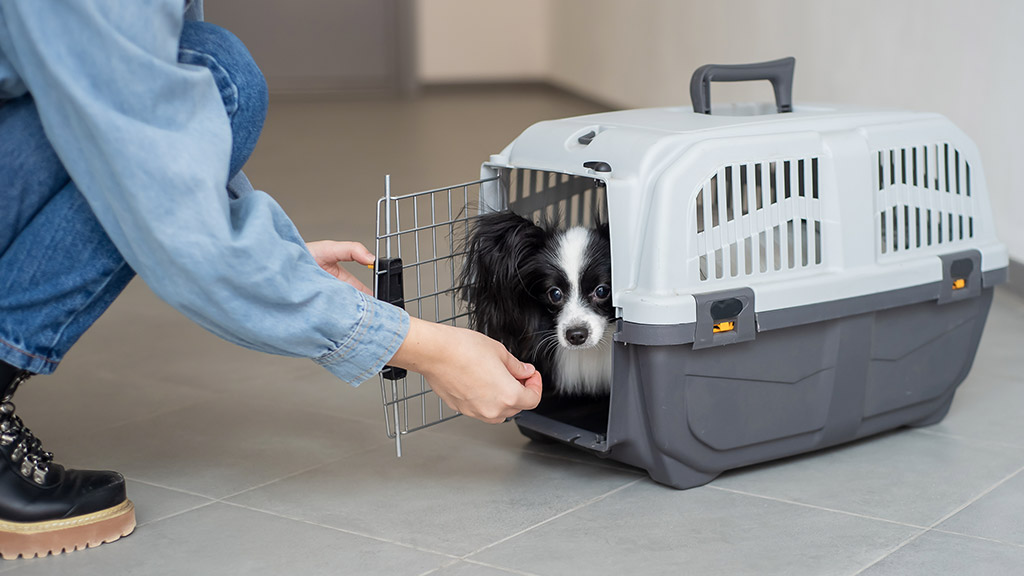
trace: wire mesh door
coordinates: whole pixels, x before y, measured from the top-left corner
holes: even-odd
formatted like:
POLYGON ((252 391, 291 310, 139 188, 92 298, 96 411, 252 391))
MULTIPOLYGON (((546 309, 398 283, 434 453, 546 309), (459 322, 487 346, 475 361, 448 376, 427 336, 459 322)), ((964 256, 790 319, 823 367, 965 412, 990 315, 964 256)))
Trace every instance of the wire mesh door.
MULTIPOLYGON (((393 197, 390 192, 390 178, 386 179, 385 196, 378 201, 376 245, 375 296, 405 308, 413 316, 438 323, 468 328, 467 309, 458 294, 458 277, 463 265, 464 241, 469 232, 471 220, 479 214, 480 186, 498 179, 494 177, 453 186, 393 197)), ((437 397, 420 374, 407 374, 404 370, 387 367, 380 375, 385 421, 388 437, 396 440, 396 452, 400 457, 402 436, 460 416, 437 397)))
MULTIPOLYGON (((462 327, 470 327, 466 303, 458 295, 458 279, 464 263, 465 247, 474 219, 484 212, 509 209, 535 221, 547 221, 563 227, 574 225, 592 226, 598 220, 606 221, 607 207, 603 182, 592 178, 536 170, 500 168, 495 176, 453 186, 398 196, 390 195, 390 177, 386 179, 385 196, 377 202, 376 258, 374 290, 377 298, 405 308, 411 315, 425 320, 462 327)), ((402 436, 458 417, 431 389, 422 376, 386 366, 380 377, 387 436, 396 441, 396 452, 400 457, 402 436)))

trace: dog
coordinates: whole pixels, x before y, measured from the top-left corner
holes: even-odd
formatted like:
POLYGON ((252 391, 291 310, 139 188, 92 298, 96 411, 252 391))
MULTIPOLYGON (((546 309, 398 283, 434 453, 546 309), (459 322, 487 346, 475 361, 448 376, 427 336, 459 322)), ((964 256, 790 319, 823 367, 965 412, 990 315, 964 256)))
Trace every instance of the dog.
POLYGON ((577 227, 561 230, 549 223, 537 224, 511 211, 486 213, 476 219, 467 241, 465 262, 459 278, 460 296, 467 301, 470 326, 502 343, 517 358, 534 364, 546 380, 545 396, 596 396, 610 393, 612 338, 615 326, 615 313, 612 303, 610 242, 608 225, 600 223, 593 228, 577 227))

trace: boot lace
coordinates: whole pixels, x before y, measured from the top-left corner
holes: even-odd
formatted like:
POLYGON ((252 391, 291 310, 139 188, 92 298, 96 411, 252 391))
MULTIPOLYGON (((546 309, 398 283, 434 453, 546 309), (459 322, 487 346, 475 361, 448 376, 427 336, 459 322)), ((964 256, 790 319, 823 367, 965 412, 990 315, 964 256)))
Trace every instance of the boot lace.
POLYGON ((13 446, 9 458, 21 475, 39 485, 44 485, 50 464, 53 459, 53 453, 43 450, 41 440, 35 437, 15 413, 15 407, 11 400, 18 386, 29 377, 24 373, 16 377, 0 401, 0 446, 7 447, 13 446))

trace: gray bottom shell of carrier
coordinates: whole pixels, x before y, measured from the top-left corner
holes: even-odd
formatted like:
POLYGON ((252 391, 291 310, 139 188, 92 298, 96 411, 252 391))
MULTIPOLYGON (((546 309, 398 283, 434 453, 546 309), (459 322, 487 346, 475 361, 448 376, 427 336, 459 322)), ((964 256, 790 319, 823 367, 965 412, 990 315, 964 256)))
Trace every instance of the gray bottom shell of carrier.
POLYGON ((574 417, 559 413, 527 412, 516 418, 521 432, 532 439, 555 439, 608 458, 645 469, 655 481, 682 489, 703 485, 726 470, 825 448, 903 426, 925 426, 939 422, 947 414, 956 389, 970 371, 994 291, 988 286, 974 297, 939 305, 935 300, 756 333, 756 340, 694 351, 692 344, 660 345, 614 344, 612 398, 593 404, 588 418, 600 424, 578 425, 574 417))

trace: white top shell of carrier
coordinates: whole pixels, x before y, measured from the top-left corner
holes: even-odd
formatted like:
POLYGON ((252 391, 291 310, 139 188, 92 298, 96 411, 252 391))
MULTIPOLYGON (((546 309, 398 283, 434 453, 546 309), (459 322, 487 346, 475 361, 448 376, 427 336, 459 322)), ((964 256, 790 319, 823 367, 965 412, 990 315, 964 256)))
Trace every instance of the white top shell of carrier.
MULTIPOLYGON (((696 114, 690 106, 619 111, 543 122, 533 125, 482 167, 486 177, 501 169, 531 169, 594 178, 605 182, 612 243, 614 302, 624 321, 657 326, 696 322, 695 294, 745 287, 755 292, 757 313, 850 298, 940 281, 944 278, 939 255, 977 249, 982 255, 983 272, 1007 267, 1007 251, 996 239, 979 152, 970 139, 942 115, 849 107, 797 106, 789 113, 777 113, 770 103, 715 106, 710 115, 696 114)), ((488 204, 490 191, 484 190, 481 204, 488 204)))

